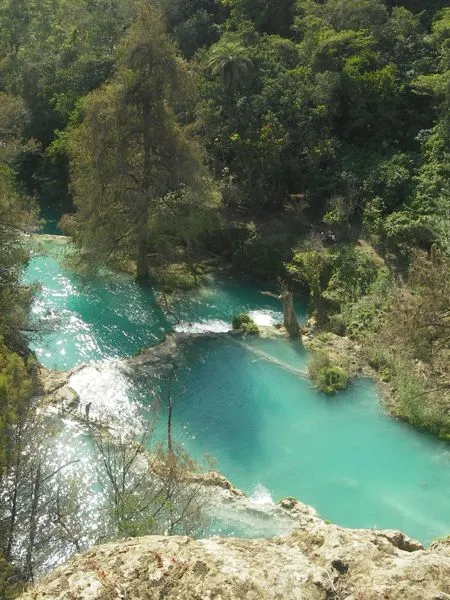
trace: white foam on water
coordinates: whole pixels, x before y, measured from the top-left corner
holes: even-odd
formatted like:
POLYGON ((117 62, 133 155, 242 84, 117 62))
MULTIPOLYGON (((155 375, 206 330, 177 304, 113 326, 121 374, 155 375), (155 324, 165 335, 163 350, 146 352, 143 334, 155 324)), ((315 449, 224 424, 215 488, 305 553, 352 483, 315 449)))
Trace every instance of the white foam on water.
POLYGON ((270 492, 266 487, 261 484, 258 484, 250 495, 249 499, 253 504, 260 505, 275 505, 274 501, 270 492))
POLYGON ((211 504, 208 511, 212 521, 208 529, 207 536, 229 536, 251 538, 269 538, 289 535, 299 525, 295 517, 282 511, 274 503, 269 491, 263 485, 258 485, 251 498, 245 499, 232 498, 223 490, 215 490, 214 500, 211 504))
POLYGON ((183 322, 175 326, 175 332, 196 334, 207 333, 226 333, 232 329, 230 324, 222 320, 214 319, 199 322, 195 322, 191 323, 183 322))
POLYGON ((274 326, 278 322, 282 321, 281 314, 275 311, 271 310, 255 310, 248 313, 254 322, 259 326, 274 326))

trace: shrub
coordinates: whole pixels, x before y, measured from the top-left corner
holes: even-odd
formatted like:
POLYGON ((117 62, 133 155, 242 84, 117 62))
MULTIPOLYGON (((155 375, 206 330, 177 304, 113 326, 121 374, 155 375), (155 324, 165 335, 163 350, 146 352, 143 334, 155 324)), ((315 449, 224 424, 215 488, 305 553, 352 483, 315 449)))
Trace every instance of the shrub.
POLYGON ((3 600, 12 600, 18 596, 23 591, 22 586, 17 583, 17 578, 11 565, 5 560, 0 549, 0 597, 3 600))
POLYGON ((371 367, 377 371, 382 381, 391 381, 394 376, 396 371, 394 357, 391 351, 376 344, 372 346, 369 346, 366 352, 368 362, 371 367))
POLYGON ((234 316, 232 322, 233 329, 237 330, 242 329, 243 324, 249 323, 253 322, 250 316, 244 313, 240 313, 240 314, 234 316))
POLYGON ((241 330, 245 333, 249 335, 259 335, 259 330, 257 326, 250 316, 244 313, 241 313, 233 317, 232 324, 234 330, 241 330))
POLYGON ((243 242, 239 242, 234 245, 231 262, 234 270, 239 273, 247 273, 259 279, 272 281, 278 277, 284 271, 283 262, 289 258, 290 252, 290 240, 285 231, 283 232, 272 232, 263 234, 256 230, 249 229, 248 233, 249 237, 243 242))
POLYGON ((328 395, 333 395, 338 391, 346 389, 349 381, 348 373, 341 368, 331 364, 330 358, 326 352, 322 351, 315 351, 308 366, 309 376, 319 390, 328 395))
POLYGON ((445 394, 442 390, 435 393, 431 390, 427 389, 425 383, 421 381, 416 372, 412 363, 406 361, 398 360, 397 369, 395 380, 396 396, 397 401, 396 410, 397 415, 410 423, 415 427, 429 431, 444 439, 449 439, 450 433, 450 418, 447 411, 448 404, 445 400, 445 394))
POLYGON ((325 351, 321 350, 313 351, 308 367, 309 374, 312 380, 315 381, 319 374, 320 370, 329 366, 330 366, 330 360, 328 355, 325 351))
POLYGON ((348 385, 348 374, 342 369, 336 366, 324 367, 319 373, 319 376, 316 382, 318 389, 328 395, 333 395, 338 391, 346 389, 348 385))
POLYGON ((249 323, 244 324, 243 328, 242 328, 245 333, 249 335, 259 335, 259 329, 257 325, 253 322, 249 323))

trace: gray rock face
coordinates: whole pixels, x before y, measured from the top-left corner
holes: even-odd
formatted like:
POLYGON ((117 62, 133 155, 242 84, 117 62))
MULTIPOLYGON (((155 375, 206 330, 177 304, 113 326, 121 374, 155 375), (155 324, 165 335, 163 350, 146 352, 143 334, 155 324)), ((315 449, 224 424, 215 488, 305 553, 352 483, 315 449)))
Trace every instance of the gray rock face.
POLYGON ((352 530, 325 523, 308 507, 289 499, 289 510, 298 511, 300 528, 290 536, 271 540, 249 540, 226 538, 195 540, 185 537, 165 537, 149 536, 95 547, 84 554, 74 558, 21 596, 22 600, 279 600, 450 600, 450 542, 435 542, 428 551, 419 543, 396 531, 352 530))

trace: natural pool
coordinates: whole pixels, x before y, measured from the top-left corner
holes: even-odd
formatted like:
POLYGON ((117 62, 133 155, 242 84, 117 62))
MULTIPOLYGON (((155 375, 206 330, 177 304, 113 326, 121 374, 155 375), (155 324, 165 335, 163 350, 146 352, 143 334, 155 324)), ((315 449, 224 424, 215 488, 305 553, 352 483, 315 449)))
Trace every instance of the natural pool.
MULTIPOLYGON (((258 502, 290 495, 316 507, 323 517, 346 526, 398 528, 425 542, 450 533, 450 447, 388 417, 379 406, 374 383, 362 379, 332 400, 318 394, 301 374, 307 363, 306 352, 283 339, 248 339, 244 342, 223 338, 198 338, 187 346, 177 383, 184 392, 175 405, 176 436, 195 457, 208 453, 216 458, 218 469, 258 502)), ((112 280, 82 278, 63 268, 56 259, 44 254, 32 259, 24 276, 26 282, 39 281, 43 287, 34 309, 36 316, 48 322, 49 330, 33 341, 32 346, 42 363, 49 368, 67 369, 82 362, 131 355, 144 346, 156 344, 173 326, 161 310, 151 288, 142 289, 125 277, 112 280)), ((181 328, 187 331, 226 330, 234 313, 253 309, 258 320, 269 322, 282 316, 277 301, 260 295, 258 287, 226 279, 213 284, 202 292, 179 300, 174 308, 182 321, 181 328)), ((119 392, 130 402, 149 403, 162 384, 149 372, 119 392)), ((105 379, 101 392, 105 394, 113 392, 105 379)), ((306 315, 298 305, 299 316, 306 315)))

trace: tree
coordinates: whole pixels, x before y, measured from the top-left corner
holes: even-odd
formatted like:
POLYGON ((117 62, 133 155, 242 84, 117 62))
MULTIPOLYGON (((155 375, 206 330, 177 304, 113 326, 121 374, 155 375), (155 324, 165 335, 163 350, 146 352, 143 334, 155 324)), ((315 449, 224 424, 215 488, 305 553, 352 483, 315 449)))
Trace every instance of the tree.
POLYGON ((151 445, 152 432, 150 428, 138 439, 131 433, 116 437, 105 431, 93 432, 93 439, 98 455, 98 474, 100 487, 104 500, 103 514, 104 522, 102 538, 106 539, 153 534, 172 535, 176 534, 193 535, 204 525, 208 498, 204 486, 195 479, 196 466, 186 453, 174 444, 170 437, 170 448, 167 453, 160 447, 151 445))
POLYGON ((28 257, 28 252, 24 244, 23 233, 30 233, 36 224, 36 208, 32 200, 19 194, 16 189, 15 168, 19 156, 28 146, 23 143, 22 132, 27 113, 21 99, 0 92, 0 335, 9 347, 21 352, 26 350, 22 332, 26 327, 31 296, 31 291, 20 284, 20 272, 28 257))
POLYGON ((208 66, 211 70, 213 76, 219 75, 226 92, 232 95, 242 90, 252 71, 253 65, 246 49, 240 42, 239 35, 233 34, 226 34, 215 44, 211 47, 208 56, 208 66))
POLYGON ((159 254, 160 250, 150 238, 150 222, 161 206, 168 206, 174 196, 189 197, 195 207, 189 216, 198 209, 199 222, 206 206, 212 207, 217 201, 203 164, 201 151, 195 143, 189 139, 175 116, 177 101, 186 91, 187 79, 186 66, 177 56, 173 45, 165 32, 161 15, 147 4, 142 5, 120 48, 117 73, 111 82, 88 96, 83 103, 83 122, 71 132, 69 144, 71 159, 71 177, 77 211, 70 231, 88 259, 96 263, 117 264, 117 260, 132 259, 137 263, 137 278, 144 281, 149 275, 149 253, 151 248, 159 254))
POLYGON ((450 220, 448 207, 450 202, 450 127, 448 117, 450 106, 450 53, 448 45, 450 37, 450 9, 439 12, 432 26, 432 32, 427 41, 437 55, 432 73, 420 75, 412 83, 417 95, 430 98, 433 102, 436 119, 433 128, 420 132, 421 151, 420 164, 414 181, 415 189, 401 210, 393 213, 386 219, 384 226, 386 236, 391 245, 408 253, 415 247, 429 250, 434 242, 448 250, 450 220))
POLYGON ((284 36, 289 37, 291 33, 291 28, 293 21, 295 4, 294 0, 279 0, 275 3, 264 0, 221 0, 223 4, 231 9, 231 21, 238 23, 245 21, 251 21, 259 32, 284 36))
POLYGON ((184 56, 190 60, 199 48, 208 47, 217 41, 220 36, 220 29, 228 15, 228 10, 222 3, 209 0, 160 0, 167 22, 168 31, 171 32, 184 56))
POLYGON ((448 370, 450 335, 450 257, 437 247, 433 247, 430 252, 414 251, 407 281, 398 287, 383 320, 383 326, 372 342, 378 354, 390 355, 388 362, 390 376, 397 391, 398 413, 416 426, 429 430, 448 439, 450 435, 450 380, 448 370))
POLYGON ((27 364, 24 359, 9 351, 0 337, 0 548, 6 560, 11 561, 13 554, 13 548, 17 522, 19 518, 18 499, 20 484, 22 465, 24 461, 24 433, 31 406, 31 397, 34 390, 35 384, 31 370, 32 364, 27 364))
POLYGON ((206 78, 201 85, 198 109, 198 126, 204 138, 218 175, 239 188, 239 205, 253 212, 276 211, 284 206, 290 193, 304 192, 312 178, 316 177, 319 158, 317 149, 326 146, 327 129, 323 127, 319 111, 314 112, 313 86, 310 70, 302 68, 298 45, 277 36, 261 36, 247 23, 237 32, 226 32, 219 42, 210 48, 204 59, 206 78))
POLYGON ((292 291, 291 293, 287 288, 284 288, 279 295, 266 291, 261 293, 264 295, 269 296, 281 301, 283 308, 284 322, 284 326, 290 337, 300 339, 301 329, 295 311, 292 291))
POLYGON ((331 273, 331 267, 333 260, 332 254, 326 249, 319 247, 314 248, 296 250, 292 260, 287 266, 288 271, 294 279, 306 283, 309 289, 311 301, 313 309, 319 318, 323 317, 324 307, 324 303, 323 294, 327 286, 331 273))

